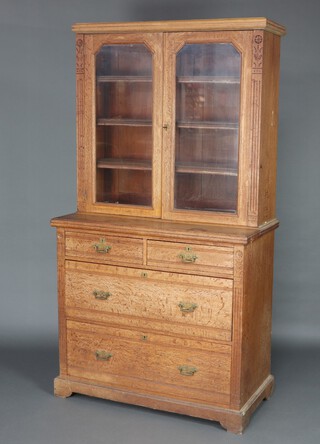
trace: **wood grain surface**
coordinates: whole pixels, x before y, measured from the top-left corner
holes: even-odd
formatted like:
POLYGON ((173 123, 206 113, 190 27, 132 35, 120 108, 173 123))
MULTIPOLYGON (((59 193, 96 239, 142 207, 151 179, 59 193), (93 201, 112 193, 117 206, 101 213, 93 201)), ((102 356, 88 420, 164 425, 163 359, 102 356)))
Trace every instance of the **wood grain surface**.
POLYGON ((230 19, 121 23, 76 24, 77 122, 77 213, 52 219, 51 225, 57 228, 59 331, 60 372, 54 383, 55 396, 68 397, 74 392, 217 421, 232 433, 242 433, 259 403, 271 396, 274 383, 270 363, 274 233, 279 224, 275 212, 276 170, 280 36, 285 34, 285 27, 264 18, 230 19), (221 73, 212 72, 212 59, 206 48, 200 58, 197 52, 176 57, 189 45, 201 45, 205 49, 209 44, 228 49, 229 55, 221 59, 227 66, 221 73), (131 155, 125 155, 130 145, 131 155))
POLYGON ((75 313, 76 309, 79 317, 84 316, 81 311, 88 311, 93 322, 105 320, 104 313, 109 314, 109 323, 112 316, 114 323, 122 324, 122 318, 136 318, 136 325, 139 325, 139 319, 148 320, 149 329, 153 329, 153 321, 161 322, 162 331, 167 334, 177 334, 190 337, 202 337, 208 339, 231 340, 232 309, 232 281, 228 280, 199 276, 193 276, 151 271, 147 270, 145 273, 140 270, 81 263, 66 261, 65 292, 67 313, 75 313), (193 312, 182 312, 183 305, 188 307, 188 303, 197 305, 193 312), (94 293, 98 291, 110 294, 105 300, 97 299, 94 293))
POLYGON ((98 263, 125 264, 143 264, 143 243, 142 239, 123 237, 109 236, 108 233, 102 233, 92 234, 77 232, 67 232, 66 236, 65 253, 68 258, 76 257, 78 259, 83 259, 92 260, 98 263), (96 245, 101 246, 102 252, 97 251, 96 245), (103 248, 109 249, 108 252, 103 252, 103 248))
POLYGON ((275 22, 263 17, 254 17, 250 18, 237 18, 215 19, 189 20, 152 21, 138 22, 98 23, 80 23, 74 24, 72 28, 74 32, 90 33, 135 32, 176 32, 188 30, 191 31, 215 31, 238 30, 266 29, 268 31, 280 35, 284 35, 286 31, 285 27, 275 22))
POLYGON ((187 244, 171 242, 151 241, 147 242, 147 265, 152 266, 163 267, 161 269, 182 272, 186 272, 192 274, 233 277, 233 248, 227 247, 216 247, 193 244, 191 246, 187 244), (188 263, 188 258, 195 260, 188 263))
POLYGON ((176 348, 168 345, 158 344, 155 336, 153 341, 141 341, 139 332, 128 331, 117 328, 102 327, 68 320, 68 375, 99 381, 108 385, 135 390, 141 390, 151 393, 159 393, 186 400, 190 399, 201 400, 208 402, 228 403, 230 388, 229 382, 230 376, 230 347, 225 346, 225 353, 216 353, 212 347, 212 353, 198 349, 176 348), (113 355, 108 361, 96 360, 96 350, 103 350, 113 355), (197 369, 193 375, 187 376, 181 374, 179 367, 184 365, 197 369))

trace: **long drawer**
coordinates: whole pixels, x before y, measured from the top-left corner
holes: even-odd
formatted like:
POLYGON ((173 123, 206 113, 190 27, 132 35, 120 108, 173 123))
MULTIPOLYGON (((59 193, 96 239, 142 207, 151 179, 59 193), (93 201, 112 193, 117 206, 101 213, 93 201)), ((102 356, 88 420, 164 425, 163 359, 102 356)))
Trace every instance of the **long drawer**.
POLYGON ((203 276, 190 276, 182 274, 152 271, 70 261, 66 261, 65 292, 67 316, 72 317, 81 317, 89 320, 115 323, 135 327, 152 329, 182 336, 231 341, 232 311, 232 280, 207 277, 203 276))
POLYGON ((168 343, 164 344, 164 337, 151 333, 147 341, 141 338, 141 332, 137 331, 88 324, 80 322, 68 321, 67 326, 68 374, 74 377, 83 378, 111 386, 134 391, 157 394, 163 396, 214 403, 228 404, 230 392, 230 345, 216 345, 212 351, 200 350, 196 348, 197 342, 188 347, 176 347, 172 338, 166 338, 168 343))
POLYGON ((139 238, 133 238, 113 236, 92 233, 72 232, 66 232, 66 238, 65 251, 66 257, 75 258, 78 260, 85 260, 103 263, 117 264, 138 265, 143 264, 143 240, 139 238))
POLYGON ((194 274, 208 275, 228 277, 233 277, 233 247, 226 247, 199 245, 190 245, 182 243, 149 240, 147 243, 147 265, 167 270, 173 270, 179 272, 184 272, 194 274))

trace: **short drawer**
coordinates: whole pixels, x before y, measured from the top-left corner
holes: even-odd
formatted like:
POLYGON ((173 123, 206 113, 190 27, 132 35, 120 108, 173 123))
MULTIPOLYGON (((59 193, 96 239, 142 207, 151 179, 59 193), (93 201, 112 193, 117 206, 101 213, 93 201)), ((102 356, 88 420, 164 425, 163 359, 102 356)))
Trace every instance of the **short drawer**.
POLYGON ((67 315, 110 323, 114 322, 142 328, 149 325, 153 329, 183 336, 222 340, 231 341, 232 312, 232 280, 215 278, 203 276, 192 276, 175 273, 170 273, 68 261, 66 261, 65 292, 67 315))
POLYGON ((161 396, 228 404, 230 393, 230 346, 225 345, 212 346, 211 351, 198 349, 199 343, 190 344, 186 347, 176 347, 172 339, 151 333, 147 337, 140 331, 106 327, 73 321, 67 321, 67 345, 68 375, 89 380, 117 388, 140 392, 157 394, 161 396))
POLYGON ((76 232, 66 232, 66 239, 65 252, 67 257, 89 260, 101 263, 122 264, 132 264, 141 265, 143 262, 143 243, 142 239, 104 235, 102 234, 95 234, 76 232))
POLYGON ((147 244, 147 264, 150 266, 160 267, 163 269, 172 270, 196 274, 215 275, 220 276, 233 277, 233 248, 229 247, 209 246, 157 241, 150 241, 147 244))

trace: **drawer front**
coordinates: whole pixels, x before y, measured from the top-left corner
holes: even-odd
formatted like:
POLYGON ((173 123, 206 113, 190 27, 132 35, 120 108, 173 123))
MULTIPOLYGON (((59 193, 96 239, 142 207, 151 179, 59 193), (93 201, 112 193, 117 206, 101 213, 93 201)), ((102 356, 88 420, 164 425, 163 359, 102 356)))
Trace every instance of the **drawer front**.
POLYGON ((143 243, 142 239, 112 236, 97 234, 92 234, 77 232, 66 232, 66 248, 65 250, 66 256, 78 259, 82 259, 101 263, 120 264, 132 264, 141 265, 143 262, 143 243))
POLYGON ((170 334, 230 341, 231 337, 232 313, 232 280, 199 276, 192 276, 170 273, 84 263, 70 261, 66 261, 65 293, 67 313, 70 317, 74 315, 104 322, 113 322, 134 325, 144 328, 148 323, 156 330, 164 330, 170 334))
POLYGON ((233 277, 233 247, 222 247, 198 245, 189 245, 181 243, 175 243, 156 241, 148 241, 147 246, 147 265, 153 266, 168 270, 172 270, 196 274, 215 275, 220 276, 233 277))
POLYGON ((190 347, 175 347, 168 337, 168 342, 165 346, 160 336, 151 333, 147 341, 141 339, 141 332, 110 327, 106 328, 101 326, 72 321, 67 322, 68 375, 88 379, 110 386, 148 393, 159 394, 163 396, 228 404, 230 392, 230 345, 218 346, 210 352, 190 347))

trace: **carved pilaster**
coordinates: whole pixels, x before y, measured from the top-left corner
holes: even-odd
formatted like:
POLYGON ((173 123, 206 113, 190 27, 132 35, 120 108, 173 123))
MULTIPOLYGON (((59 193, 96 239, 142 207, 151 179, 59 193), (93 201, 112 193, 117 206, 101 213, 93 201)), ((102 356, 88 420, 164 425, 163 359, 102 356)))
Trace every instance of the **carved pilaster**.
POLYGON ((65 232, 63 228, 58 228, 56 233, 57 245, 57 266, 58 288, 58 304, 59 310, 58 314, 59 320, 59 351, 60 371, 60 375, 67 375, 67 360, 66 337, 66 324, 65 301, 65 236, 65 232))
POLYGON ((76 44, 76 101, 77 123, 77 147, 78 169, 77 168, 78 176, 77 180, 78 198, 78 208, 81 209, 83 205, 84 198, 83 181, 83 177, 85 177, 85 173, 84 168, 85 168, 84 147, 84 93, 85 90, 84 85, 84 35, 77 35, 76 44))
POLYGON ((262 74, 263 60, 263 33, 260 31, 253 31, 252 52, 252 73, 251 96, 252 105, 251 126, 251 162, 250 169, 251 173, 250 180, 250 192, 248 214, 248 219, 249 225, 256 225, 258 218, 258 205, 259 183, 259 163, 260 141, 261 111, 262 74))
POLYGON ((242 351, 241 340, 242 342, 242 320, 243 298, 243 288, 244 266, 244 247, 240 246, 234 247, 234 276, 233 299, 233 323, 232 340, 233 344, 232 349, 231 376, 230 404, 232 408, 236 409, 240 407, 241 397, 240 389, 241 385, 241 373, 242 351))

